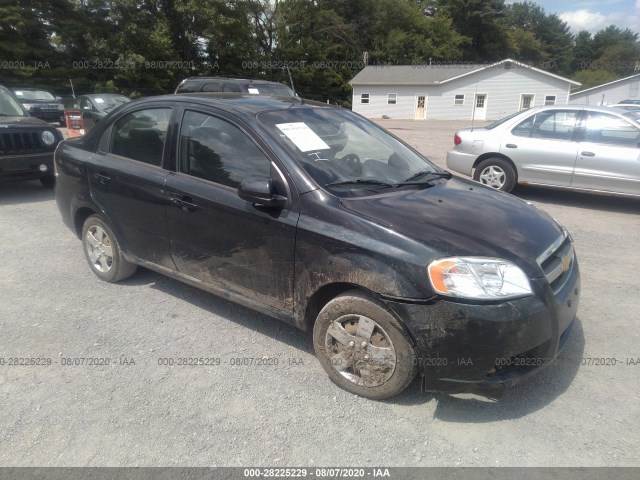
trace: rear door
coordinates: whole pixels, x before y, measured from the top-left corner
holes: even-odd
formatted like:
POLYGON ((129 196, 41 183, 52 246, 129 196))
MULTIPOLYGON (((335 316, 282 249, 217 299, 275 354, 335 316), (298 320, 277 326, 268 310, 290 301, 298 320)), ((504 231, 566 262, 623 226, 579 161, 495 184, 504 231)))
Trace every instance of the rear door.
POLYGON ((168 150, 172 109, 170 105, 141 108, 123 115, 104 133, 97 153, 92 156, 88 171, 92 199, 101 208, 114 229, 117 237, 125 251, 137 257, 166 267, 176 269, 171 258, 165 212, 166 197, 163 192, 167 171, 163 166, 168 150))
POLYGON ((600 112, 588 112, 584 124, 584 132, 582 140, 578 145, 578 155, 572 187, 594 189, 613 192, 640 195, 640 129, 625 119, 611 114, 600 112))
POLYGON ((170 206, 166 208, 173 256, 179 271, 222 290, 288 313, 293 311, 294 250, 298 211, 290 206, 280 209, 257 207, 238 197, 236 188, 244 178, 251 176, 272 177, 278 193, 292 199, 292 191, 265 144, 246 127, 231 118, 205 111, 186 109, 182 118, 176 155, 177 171, 168 175, 166 188, 170 206))
POLYGON ((579 122, 580 110, 557 110, 553 109, 536 112, 511 129, 502 141, 500 152, 510 158, 517 167, 519 183, 537 183, 558 186, 570 186, 573 175, 577 154, 577 145, 576 138, 579 122))

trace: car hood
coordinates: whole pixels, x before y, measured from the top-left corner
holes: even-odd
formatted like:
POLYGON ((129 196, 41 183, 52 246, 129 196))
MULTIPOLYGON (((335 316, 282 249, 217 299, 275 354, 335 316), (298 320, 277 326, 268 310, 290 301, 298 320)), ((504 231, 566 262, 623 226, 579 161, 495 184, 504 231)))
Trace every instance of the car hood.
POLYGON ((538 276, 542 274, 536 260, 562 233, 562 228, 551 216, 517 197, 485 187, 474 182, 454 178, 449 180, 442 180, 427 188, 407 187, 401 190, 372 196, 341 199, 342 206, 352 211, 368 217, 404 235, 424 243, 434 250, 434 256, 487 256, 507 259, 521 266, 531 275, 538 276))
POLYGON ((34 117, 16 116, 0 116, 0 126, 23 127, 27 128, 37 126, 50 126, 47 122, 34 117))

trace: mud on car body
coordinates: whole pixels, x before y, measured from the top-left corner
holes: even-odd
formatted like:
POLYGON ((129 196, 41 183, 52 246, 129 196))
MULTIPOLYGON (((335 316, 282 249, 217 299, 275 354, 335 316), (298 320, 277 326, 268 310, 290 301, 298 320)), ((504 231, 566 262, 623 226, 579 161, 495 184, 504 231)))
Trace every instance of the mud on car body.
POLYGON ((129 277, 139 264, 312 332, 314 348, 320 363, 334 383, 351 392, 370 398, 384 398, 400 393, 421 372, 427 390, 497 395, 500 390, 540 370, 555 358, 569 335, 579 300, 579 271, 571 237, 552 217, 517 198, 473 182, 452 177, 385 130, 347 110, 299 99, 236 95, 194 94, 158 97, 131 102, 109 116, 84 137, 62 142, 55 153, 58 178, 56 197, 63 221, 81 238, 87 260, 97 277, 112 282, 129 277))
POLYGON ((0 181, 39 179, 44 186, 50 188, 54 187, 53 153, 62 136, 58 130, 42 120, 30 116, 6 87, 0 86, 0 181))

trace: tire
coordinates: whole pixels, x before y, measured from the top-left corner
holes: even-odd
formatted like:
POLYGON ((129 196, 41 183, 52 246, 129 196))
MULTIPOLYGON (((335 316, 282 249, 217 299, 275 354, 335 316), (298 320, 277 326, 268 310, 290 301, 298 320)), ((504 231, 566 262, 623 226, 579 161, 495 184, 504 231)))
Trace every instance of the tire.
POLYGON ((352 290, 341 295, 328 302, 319 313, 313 329, 313 340, 315 353, 322 366, 332 381, 341 388, 357 395, 372 399, 382 399, 394 396, 403 391, 414 379, 418 370, 415 352, 409 337, 403 328, 392 315, 379 303, 360 291, 352 290))
POLYGON ((99 215, 91 215, 85 220, 82 231, 82 239, 85 256, 92 270, 100 279, 110 283, 114 283, 127 278, 133 275, 137 269, 136 265, 125 260, 119 247, 119 245, 111 229, 104 219, 99 215))
POLYGON ((516 173, 511 162, 505 159, 496 157, 492 157, 484 160, 477 165, 474 172, 473 179, 483 184, 502 191, 509 192, 513 189, 516 183, 516 173))
POLYGON ((39 178, 39 179, 41 183, 44 187, 49 189, 53 189, 55 185, 55 177, 51 175, 47 175, 39 178))

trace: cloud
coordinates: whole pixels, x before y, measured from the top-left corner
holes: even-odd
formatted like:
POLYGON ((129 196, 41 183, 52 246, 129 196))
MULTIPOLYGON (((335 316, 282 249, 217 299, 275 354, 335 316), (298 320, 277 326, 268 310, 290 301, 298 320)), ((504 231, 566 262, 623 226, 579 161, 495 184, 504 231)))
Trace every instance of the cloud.
POLYGON ((640 33, 638 27, 640 23, 640 0, 635 0, 635 6, 632 11, 614 11, 604 14, 586 9, 581 9, 573 11, 569 11, 559 14, 559 17, 568 24, 574 33, 584 30, 594 33, 613 24, 622 29, 629 28, 633 31, 640 33))

